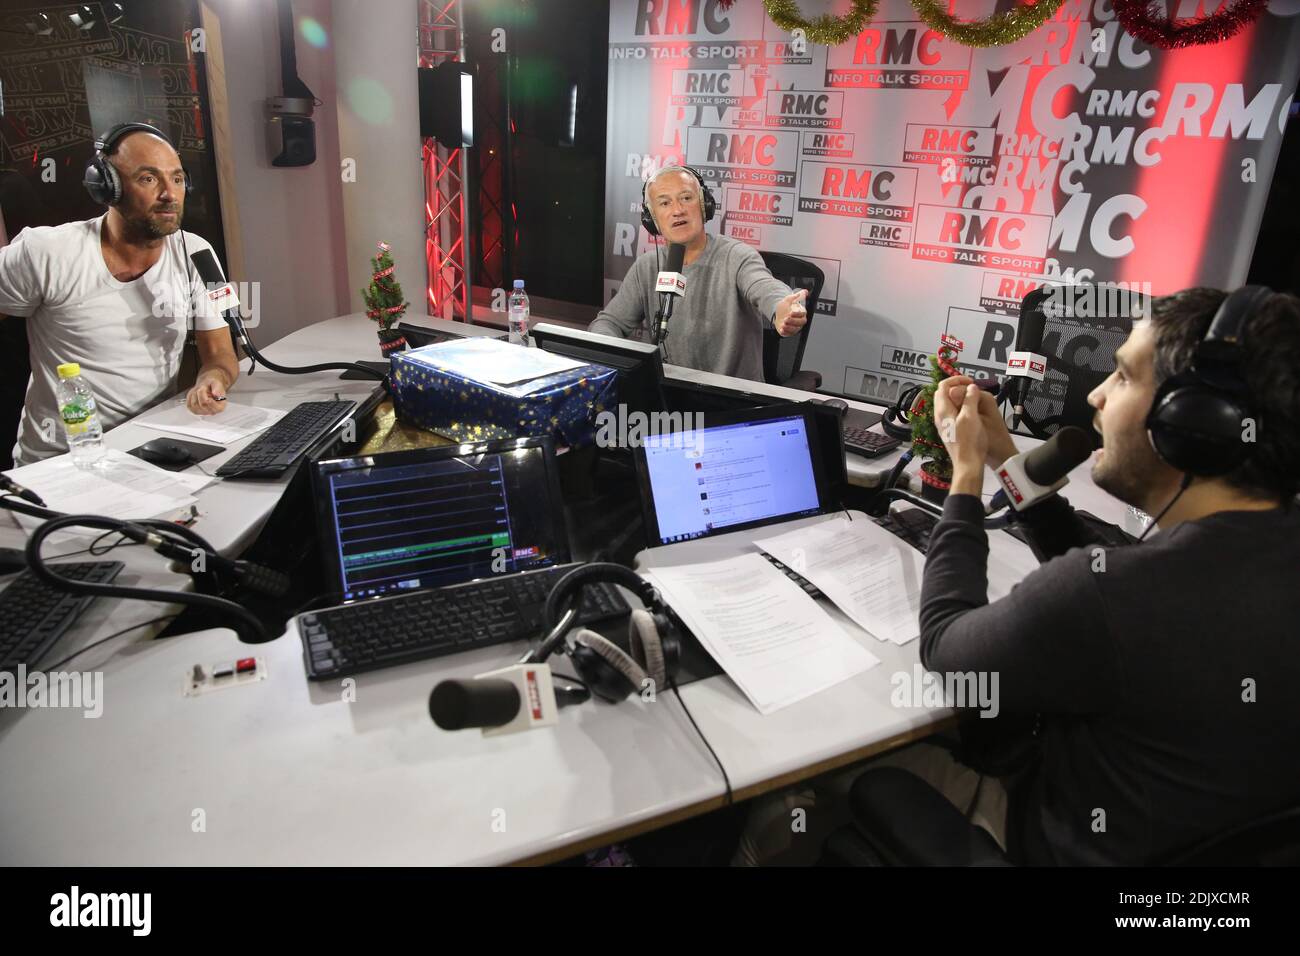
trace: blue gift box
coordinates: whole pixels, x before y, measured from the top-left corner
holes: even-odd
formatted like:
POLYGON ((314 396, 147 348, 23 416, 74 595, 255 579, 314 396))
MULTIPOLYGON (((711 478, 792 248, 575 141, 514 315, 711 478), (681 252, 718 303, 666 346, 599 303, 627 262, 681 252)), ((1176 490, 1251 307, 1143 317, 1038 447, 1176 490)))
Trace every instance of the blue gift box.
POLYGON ((618 371, 595 363, 556 371, 547 371, 566 361, 548 353, 489 338, 465 338, 396 354, 391 357, 394 409, 399 420, 463 442, 551 435, 557 444, 578 447, 594 443, 596 414, 616 404, 618 371))

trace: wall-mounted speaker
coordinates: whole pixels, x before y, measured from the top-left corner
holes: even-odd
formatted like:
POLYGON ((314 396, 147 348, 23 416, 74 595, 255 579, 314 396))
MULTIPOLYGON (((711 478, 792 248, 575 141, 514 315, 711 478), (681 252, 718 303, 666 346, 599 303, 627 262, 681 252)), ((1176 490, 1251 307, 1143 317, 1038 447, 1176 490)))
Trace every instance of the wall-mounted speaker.
POLYGON ((473 118, 473 73, 470 65, 457 61, 446 60, 436 67, 418 69, 418 82, 421 137, 433 137, 446 148, 472 147, 474 139, 473 118))

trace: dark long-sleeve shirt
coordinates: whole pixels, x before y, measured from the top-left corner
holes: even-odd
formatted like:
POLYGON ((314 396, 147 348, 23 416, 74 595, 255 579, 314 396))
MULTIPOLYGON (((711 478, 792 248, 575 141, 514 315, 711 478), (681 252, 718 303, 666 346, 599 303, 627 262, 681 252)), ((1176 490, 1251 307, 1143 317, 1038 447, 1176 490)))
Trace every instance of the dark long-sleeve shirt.
POLYGON ((1300 581, 1300 509, 1222 512, 1174 528, 1142 544, 1107 548, 1095 542, 1064 499, 1052 498, 1024 512, 1026 531, 1042 564, 1000 601, 987 603, 987 543, 981 500, 971 495, 950 495, 931 539, 924 576, 920 617, 922 662, 936 672, 997 671, 1002 713, 1040 713, 1040 762, 1013 795, 1011 843, 1027 863, 1145 863, 1300 800, 1300 693, 1300 639, 1290 599, 1300 581))

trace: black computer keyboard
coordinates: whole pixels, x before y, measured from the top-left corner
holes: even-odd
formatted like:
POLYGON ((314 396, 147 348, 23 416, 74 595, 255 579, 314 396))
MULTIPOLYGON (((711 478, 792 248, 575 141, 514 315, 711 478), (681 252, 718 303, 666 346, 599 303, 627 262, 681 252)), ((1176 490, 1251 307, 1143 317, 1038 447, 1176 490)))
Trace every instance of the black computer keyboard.
MULTIPOLYGON (((32 668, 95 598, 89 595, 73 594, 55 589, 42 582, 29 570, 21 573, 0 592, 0 672, 15 672, 20 663, 32 668)), ((123 567, 120 561, 100 561, 49 565, 55 572, 69 579, 94 583, 106 583, 116 577, 123 567)))
MULTIPOLYGON (((309 679, 330 679, 487 646, 539 637, 546 598, 559 579, 578 565, 518 573, 308 613, 297 617, 309 679)), ((631 609, 613 584, 601 583, 586 586, 575 627, 629 614, 631 609)))
POLYGON ((348 399, 301 403, 232 458, 217 469, 216 476, 223 478, 275 478, 283 474, 293 466, 294 462, 347 415, 356 404, 348 399))
POLYGON ((765 559, 779 571, 786 576, 807 593, 815 599, 825 596, 820 590, 796 571, 790 568, 766 552, 760 552, 765 559))
POLYGON ((888 512, 885 516, 871 518, 875 523, 900 538, 923 554, 927 553, 931 533, 934 526, 939 520, 938 516, 918 508, 888 512))
POLYGON ((865 428, 845 425, 843 429, 843 438, 846 449, 867 457, 876 457, 898 447, 901 443, 899 439, 865 428))

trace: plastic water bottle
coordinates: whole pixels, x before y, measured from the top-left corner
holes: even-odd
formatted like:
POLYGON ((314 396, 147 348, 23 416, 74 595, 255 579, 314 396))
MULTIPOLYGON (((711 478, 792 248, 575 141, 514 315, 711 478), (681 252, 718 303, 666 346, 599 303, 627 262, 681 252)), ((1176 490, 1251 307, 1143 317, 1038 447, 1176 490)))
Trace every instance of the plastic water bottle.
POLYGON ((92 468, 101 460, 104 454, 102 426, 98 415, 96 402, 90 386, 82 376, 79 363, 65 363, 56 367, 59 378, 57 394, 58 405, 73 462, 80 468, 92 468))
POLYGON ((524 288, 524 281, 516 278, 513 282, 513 290, 510 295, 508 305, 508 317, 509 339, 511 343, 527 346, 531 344, 529 336, 529 300, 524 288))

